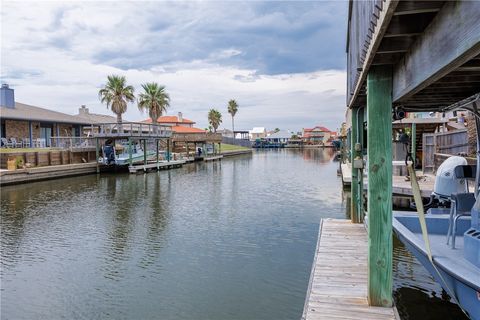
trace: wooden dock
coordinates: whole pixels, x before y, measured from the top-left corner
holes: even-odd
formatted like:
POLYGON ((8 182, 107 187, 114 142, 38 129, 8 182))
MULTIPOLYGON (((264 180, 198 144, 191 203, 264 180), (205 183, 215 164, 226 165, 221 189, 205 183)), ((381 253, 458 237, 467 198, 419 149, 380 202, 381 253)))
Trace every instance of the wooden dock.
POLYGON ((184 160, 173 160, 169 161, 162 161, 153 163, 133 165, 128 167, 130 173, 145 172, 153 170, 161 170, 166 169, 177 168, 182 166, 187 162, 184 160))
MULTIPOLYGON (((397 176, 393 175, 392 178, 392 194, 402 196, 413 196, 411 182, 407 180, 405 176, 397 176)), ((418 180, 422 197, 429 198, 433 191, 434 187, 435 180, 435 176, 428 174, 424 174, 418 173, 417 176, 419 177, 418 180)))
POLYGON ((388 320, 398 319, 394 308, 370 307, 367 300, 367 265, 368 243, 367 234, 363 224, 352 224, 350 220, 334 219, 323 219, 320 224, 319 236, 303 313, 302 320, 338 319, 351 320, 355 319, 388 320))

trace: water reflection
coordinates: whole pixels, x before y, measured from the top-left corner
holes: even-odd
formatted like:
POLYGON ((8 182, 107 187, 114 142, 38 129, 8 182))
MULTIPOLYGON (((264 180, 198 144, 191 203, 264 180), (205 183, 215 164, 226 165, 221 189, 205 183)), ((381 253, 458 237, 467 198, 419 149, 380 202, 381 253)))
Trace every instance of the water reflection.
MULTIPOLYGON (((341 192, 341 180, 336 175, 337 163, 332 163, 333 152, 329 149, 255 151, 253 155, 225 159, 221 162, 189 164, 180 169, 139 175, 117 174, 79 177, 1 188, 1 305, 2 317, 34 319, 84 318, 121 319, 299 319, 301 315, 317 238, 320 217, 344 218, 350 204, 349 194, 341 192)), ((396 297, 405 315, 414 319, 416 314, 409 300, 419 276, 413 260, 407 257, 396 261, 396 297)), ((422 292, 435 292, 438 299, 441 291, 436 287, 422 292)))

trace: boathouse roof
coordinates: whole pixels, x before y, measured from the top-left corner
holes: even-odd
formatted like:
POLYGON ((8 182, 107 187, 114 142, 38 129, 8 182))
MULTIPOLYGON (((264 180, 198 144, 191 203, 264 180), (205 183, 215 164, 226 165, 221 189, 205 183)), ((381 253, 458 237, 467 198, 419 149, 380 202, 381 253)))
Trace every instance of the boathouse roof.
POLYGON ((287 130, 281 130, 272 134, 265 138, 268 139, 290 139, 293 133, 287 130))
POLYGON ((461 0, 457 1, 371 0, 362 1, 350 0, 349 4, 347 44, 347 107, 361 107, 366 105, 366 80, 370 69, 375 66, 391 65, 393 78, 392 98, 394 106, 401 106, 407 111, 424 111, 442 109, 480 92, 480 20, 477 16, 480 11, 480 1, 461 0))

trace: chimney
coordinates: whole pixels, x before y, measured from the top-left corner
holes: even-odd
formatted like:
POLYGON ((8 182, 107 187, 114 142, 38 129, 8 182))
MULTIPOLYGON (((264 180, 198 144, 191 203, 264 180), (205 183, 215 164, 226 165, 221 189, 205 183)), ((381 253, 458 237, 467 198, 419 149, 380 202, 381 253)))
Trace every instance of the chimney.
POLYGON ((85 105, 81 105, 81 107, 79 109, 79 115, 87 115, 89 114, 89 110, 85 105))
POLYGON ((178 112, 178 121, 179 123, 183 122, 183 117, 182 112, 178 112))
POLYGON ((0 105, 11 109, 15 108, 14 90, 10 88, 8 84, 2 84, 0 91, 0 105))

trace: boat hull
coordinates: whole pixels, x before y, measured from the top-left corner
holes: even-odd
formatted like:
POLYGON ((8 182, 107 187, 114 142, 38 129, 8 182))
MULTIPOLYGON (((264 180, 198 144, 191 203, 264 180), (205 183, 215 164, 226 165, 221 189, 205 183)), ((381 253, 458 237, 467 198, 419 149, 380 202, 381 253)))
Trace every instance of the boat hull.
MULTIPOLYGON (((453 250, 455 257, 448 257, 449 250, 452 250, 445 244, 447 236, 443 237, 448 227, 448 215, 442 215, 443 217, 427 217, 427 226, 432 247, 433 263, 429 260, 421 234, 419 230, 418 216, 410 214, 394 214, 393 225, 394 231, 402 242, 408 249, 419 261, 451 297, 456 297, 460 305, 469 315, 474 320, 480 320, 480 269, 464 259, 461 252, 453 250)), ((470 224, 469 220, 460 220, 459 229, 460 234, 467 230, 470 224)))

